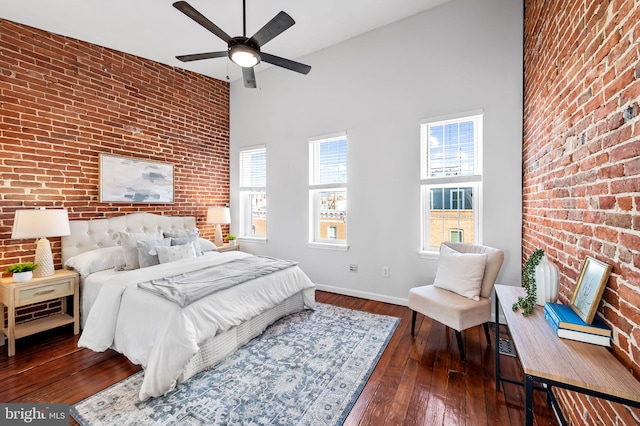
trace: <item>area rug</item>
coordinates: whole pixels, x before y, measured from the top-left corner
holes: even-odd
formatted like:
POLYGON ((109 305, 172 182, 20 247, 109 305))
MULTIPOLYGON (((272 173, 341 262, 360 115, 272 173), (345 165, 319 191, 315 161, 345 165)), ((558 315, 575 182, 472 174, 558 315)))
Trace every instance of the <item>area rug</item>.
POLYGON ((316 310, 308 310, 285 317, 272 325, 266 331, 220 363, 215 369, 198 374, 166 395, 144 402, 137 400, 143 372, 138 373, 82 401, 71 408, 71 415, 81 425, 310 425, 342 425, 388 343, 400 319, 322 304, 316 304, 316 310))

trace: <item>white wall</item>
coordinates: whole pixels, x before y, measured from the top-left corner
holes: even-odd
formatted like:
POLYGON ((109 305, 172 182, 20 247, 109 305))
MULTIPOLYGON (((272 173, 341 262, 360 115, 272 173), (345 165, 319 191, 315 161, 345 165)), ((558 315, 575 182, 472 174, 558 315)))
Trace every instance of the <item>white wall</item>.
POLYGON ((302 268, 321 289, 404 305, 410 287, 432 283, 438 260, 420 258, 419 124, 422 119, 478 109, 484 110, 484 175, 483 244, 505 249, 505 262, 497 282, 520 285, 521 223, 522 77, 522 22, 523 8, 521 0, 454 0, 436 8, 299 59, 313 67, 307 77, 275 67, 257 73, 258 89, 244 89, 240 80, 231 84, 231 186, 232 232, 238 232, 238 151, 242 147, 266 143, 267 154, 268 240, 266 244, 241 242, 243 251, 298 260, 302 268), (348 252, 308 248, 308 137, 346 131, 348 136, 348 252), (390 267, 390 278, 382 277, 382 266, 390 267), (359 264, 359 273, 348 272, 351 263, 359 264))

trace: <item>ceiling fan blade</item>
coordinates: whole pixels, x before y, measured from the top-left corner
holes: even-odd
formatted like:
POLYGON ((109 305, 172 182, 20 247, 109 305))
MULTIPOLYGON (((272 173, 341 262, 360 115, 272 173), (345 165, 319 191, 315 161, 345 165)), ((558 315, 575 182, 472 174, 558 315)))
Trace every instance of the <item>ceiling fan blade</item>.
POLYGON ((273 55, 264 52, 260 52, 260 57, 262 61, 278 66, 300 73, 307 75, 311 69, 311 66, 273 55))
POLYGON ((174 3, 173 2, 173 6, 218 37, 227 43, 231 40, 231 37, 225 32, 217 26, 195 9, 185 1, 179 1, 174 3))
POLYGON ((256 43, 260 46, 262 46, 295 24, 295 21, 288 14, 283 11, 281 11, 251 37, 250 42, 256 43))
POLYGON ((252 67, 243 67, 242 70, 244 85, 247 88, 256 88, 256 82, 254 68, 252 67))
POLYGON ((177 59, 183 62, 195 61, 198 60, 225 57, 229 56, 227 51, 219 51, 217 52, 213 52, 194 54, 176 56, 177 59))

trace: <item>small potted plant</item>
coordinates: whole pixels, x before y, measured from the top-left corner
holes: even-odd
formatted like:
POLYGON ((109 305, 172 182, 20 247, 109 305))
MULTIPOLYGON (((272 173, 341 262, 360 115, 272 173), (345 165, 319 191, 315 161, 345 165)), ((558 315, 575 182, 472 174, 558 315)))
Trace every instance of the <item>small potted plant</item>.
POLYGON ((230 245, 235 246, 236 244, 237 238, 235 235, 231 234, 229 234, 226 238, 230 245))
POLYGON ((516 311, 519 307, 523 309, 522 314, 526 316, 532 313, 537 299, 536 279, 535 270, 544 255, 544 251, 540 249, 536 249, 524 264, 522 275, 522 287, 524 287, 526 292, 526 297, 518 297, 518 299, 512 306, 513 311, 516 311))
POLYGON ((25 262, 12 265, 6 268, 7 272, 12 273, 14 282, 26 282, 32 280, 32 273, 39 265, 32 262, 25 262))

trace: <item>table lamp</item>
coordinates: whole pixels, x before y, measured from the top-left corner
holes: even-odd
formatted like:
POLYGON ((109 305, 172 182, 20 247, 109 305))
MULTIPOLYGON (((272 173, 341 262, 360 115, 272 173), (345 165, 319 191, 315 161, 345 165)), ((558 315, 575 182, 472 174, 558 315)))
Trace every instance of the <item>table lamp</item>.
POLYGON ((227 207, 209 207, 207 215, 207 223, 216 225, 214 244, 219 247, 223 245, 221 226, 221 224, 230 224, 230 209, 227 207))
POLYGON ((39 238, 37 245, 34 262, 40 266, 32 272, 34 277, 45 277, 53 275, 55 271, 50 243, 46 237, 63 236, 70 235, 70 230, 68 217, 68 213, 66 209, 49 209, 42 208, 30 210, 16 210, 14 220, 11 239, 20 239, 39 238))

